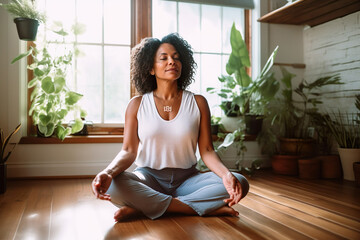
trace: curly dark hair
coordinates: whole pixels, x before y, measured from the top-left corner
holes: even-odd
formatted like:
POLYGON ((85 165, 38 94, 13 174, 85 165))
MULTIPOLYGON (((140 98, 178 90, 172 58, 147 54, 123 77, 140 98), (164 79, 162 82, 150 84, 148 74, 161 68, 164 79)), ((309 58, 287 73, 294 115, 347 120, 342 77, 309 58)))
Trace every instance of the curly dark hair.
POLYGON ((155 76, 150 74, 150 72, 154 65, 154 57, 158 49, 162 43, 168 43, 174 46, 178 53, 179 53, 179 57, 182 64, 182 69, 180 78, 177 80, 178 88, 184 90, 191 84, 194 80, 195 71, 197 66, 194 60, 193 56, 193 52, 191 47, 186 40, 185 40, 176 33, 172 33, 167 35, 160 40, 156 38, 145 38, 137 45, 132 49, 131 58, 131 81, 134 83, 137 90, 140 94, 144 94, 152 91, 156 89, 157 85, 155 76))

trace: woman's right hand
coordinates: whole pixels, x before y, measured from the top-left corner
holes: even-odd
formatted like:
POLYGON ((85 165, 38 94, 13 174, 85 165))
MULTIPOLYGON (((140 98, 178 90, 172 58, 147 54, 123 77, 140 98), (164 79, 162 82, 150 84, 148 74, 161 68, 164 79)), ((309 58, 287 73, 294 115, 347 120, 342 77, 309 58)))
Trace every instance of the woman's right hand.
POLYGON ((110 186, 112 179, 111 175, 105 172, 99 172, 101 173, 97 174, 92 183, 92 190, 95 196, 100 199, 110 201, 111 199, 110 195, 106 193, 110 186))

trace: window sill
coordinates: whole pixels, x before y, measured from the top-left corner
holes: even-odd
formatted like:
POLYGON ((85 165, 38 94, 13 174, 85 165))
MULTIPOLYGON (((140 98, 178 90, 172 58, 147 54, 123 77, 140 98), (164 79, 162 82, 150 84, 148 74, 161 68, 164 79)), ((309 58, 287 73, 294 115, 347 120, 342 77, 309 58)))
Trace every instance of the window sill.
POLYGON ((86 136, 69 136, 64 139, 64 141, 62 141, 54 137, 45 138, 41 137, 32 136, 26 137, 22 137, 19 143, 20 144, 62 144, 93 143, 122 143, 123 141, 123 135, 90 135, 86 136))
MULTIPOLYGON (((79 144, 96 143, 123 143, 123 135, 89 135, 87 136, 69 136, 64 139, 64 141, 62 141, 54 137, 45 138, 41 137, 31 136, 26 137, 22 137, 19 143, 20 144, 76 144, 81 143, 79 144)), ((246 135, 245 137, 245 141, 254 141, 256 140, 256 136, 254 135, 246 135)), ((220 139, 215 135, 212 136, 213 141, 218 141, 223 139, 220 139)))

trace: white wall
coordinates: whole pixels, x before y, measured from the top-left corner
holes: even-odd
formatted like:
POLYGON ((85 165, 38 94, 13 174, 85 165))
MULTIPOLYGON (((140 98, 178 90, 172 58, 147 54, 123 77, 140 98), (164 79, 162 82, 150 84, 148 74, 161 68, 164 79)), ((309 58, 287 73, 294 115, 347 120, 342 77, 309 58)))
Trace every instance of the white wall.
POLYGON ((354 97, 355 93, 360 94, 360 12, 357 12, 334 20, 315 27, 304 30, 304 56, 307 66, 305 74, 306 78, 310 81, 317 79, 315 78, 331 75, 340 74, 342 81, 347 84, 336 86, 328 87, 324 90, 330 94, 324 95, 326 103, 325 110, 338 112, 338 109, 344 112, 355 112, 354 97))

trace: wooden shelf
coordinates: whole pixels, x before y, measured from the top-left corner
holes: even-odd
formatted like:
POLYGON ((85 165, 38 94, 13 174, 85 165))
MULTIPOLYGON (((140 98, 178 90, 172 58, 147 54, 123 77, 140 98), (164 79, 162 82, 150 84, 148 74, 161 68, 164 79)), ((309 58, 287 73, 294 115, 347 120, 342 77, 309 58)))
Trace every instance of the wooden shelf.
POLYGON ((258 19, 259 22, 270 23, 284 24, 301 25, 308 25, 311 27, 333 20, 337 18, 342 17, 355 12, 360 11, 360 0, 330 0, 326 1, 314 0, 299 0, 297 1, 286 5, 280 8, 265 15, 258 19))

